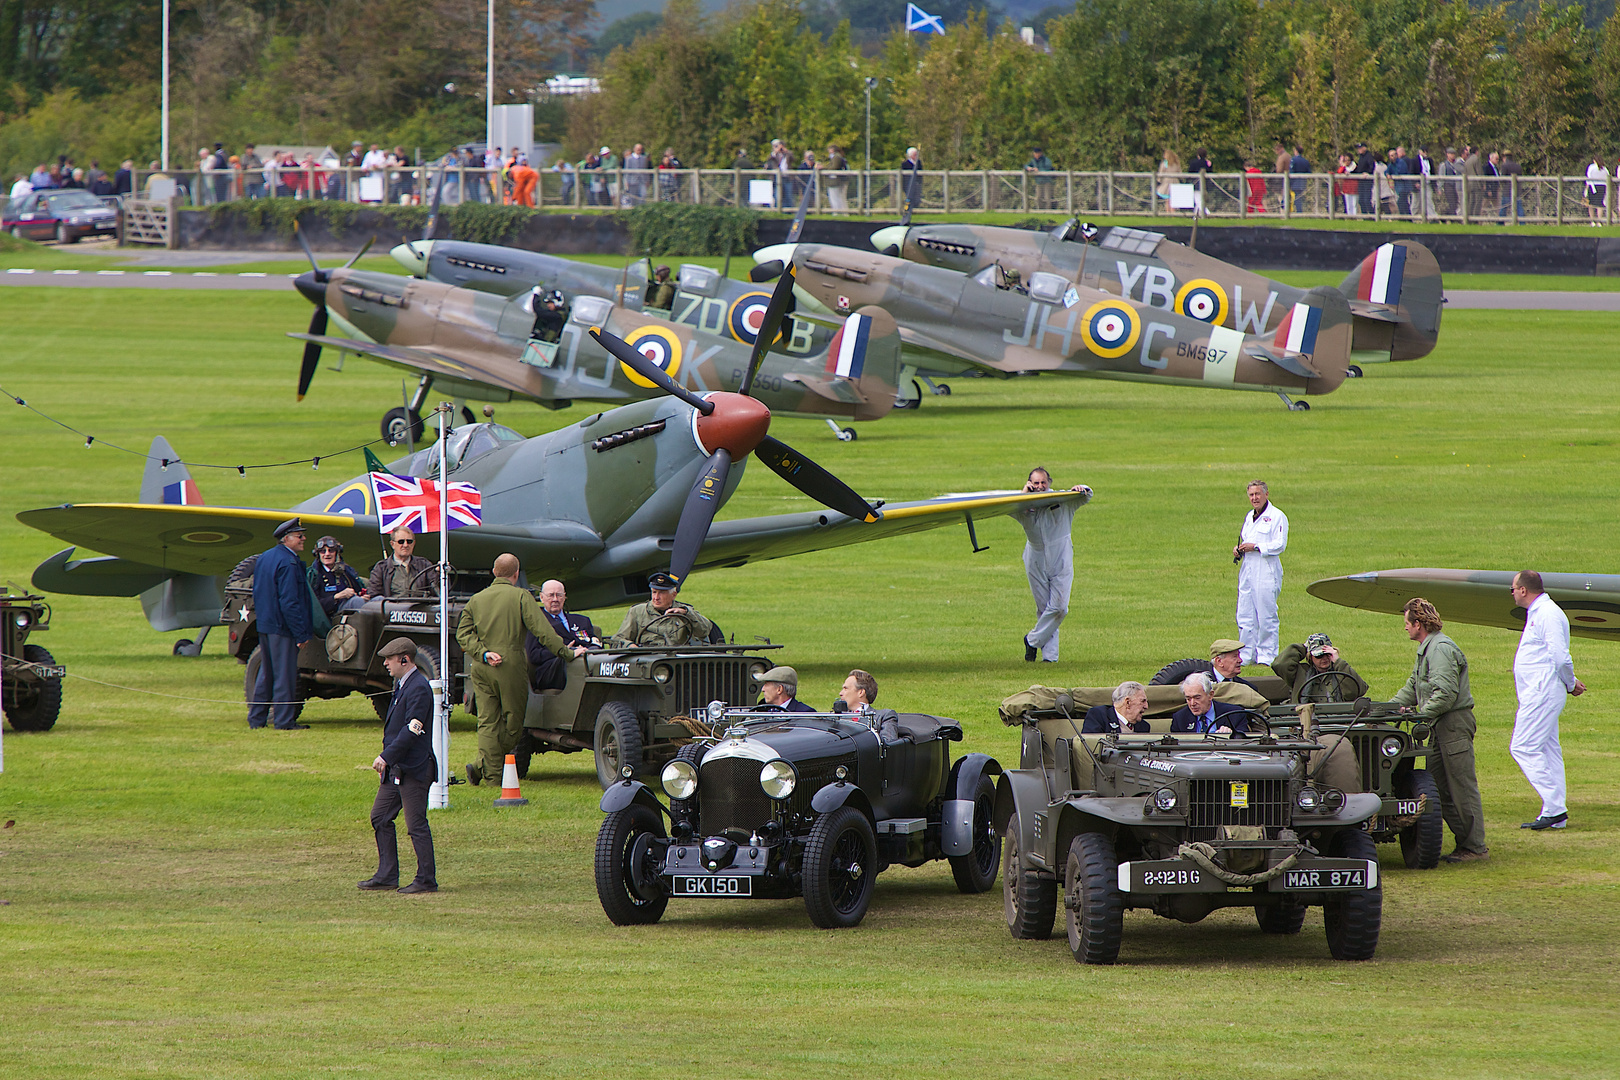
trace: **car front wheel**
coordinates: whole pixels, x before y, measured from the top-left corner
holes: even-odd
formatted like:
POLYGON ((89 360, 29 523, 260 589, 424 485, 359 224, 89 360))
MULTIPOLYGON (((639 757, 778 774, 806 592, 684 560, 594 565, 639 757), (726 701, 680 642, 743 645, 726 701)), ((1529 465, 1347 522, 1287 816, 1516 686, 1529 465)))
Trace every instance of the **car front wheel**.
POLYGON ((1077 962, 1104 965, 1115 963, 1120 949, 1123 930, 1123 903, 1117 880, 1118 862, 1112 839, 1097 833, 1082 833, 1071 841, 1065 872, 1065 904, 1070 948, 1077 962))
POLYGON ((973 848, 965 855, 948 857, 956 884, 960 892, 970 894, 984 893, 994 885, 1001 856, 1001 839, 995 830, 993 819, 995 796, 995 785, 989 776, 981 775, 973 793, 960 793, 957 798, 972 797, 974 804, 972 828, 973 848))
POLYGON ((665 835, 662 820, 657 812, 642 804, 634 803, 623 809, 608 814, 599 831, 595 852, 595 880, 600 903, 608 918, 616 925, 644 925, 659 922, 669 902, 651 863, 652 841, 665 835))
MULTIPOLYGON (((5 714, 15 731, 46 731, 52 729, 58 718, 62 700, 62 677, 50 676, 31 683, 7 679, 5 714)), ((25 663, 45 667, 54 666, 55 662, 51 653, 41 646, 31 643, 24 643, 22 659, 25 663)))
POLYGON ((639 775, 643 763, 641 729, 635 712, 627 703, 610 701, 604 704, 599 712, 595 729, 595 761, 599 783, 604 790, 622 778, 622 769, 627 766, 633 770, 632 775, 639 775))
MULTIPOLYGON (((1353 961, 1371 959, 1376 949, 1381 926, 1381 906, 1382 892, 1380 887, 1373 889, 1350 892, 1324 905, 1324 921, 1330 952, 1335 959, 1353 961)), ((1328 846, 1328 855, 1333 858, 1377 860, 1377 847, 1372 838, 1358 828, 1341 828, 1331 839, 1328 846)))
POLYGON ((806 845, 803 866, 804 898, 811 921, 820 928, 845 928, 858 925, 869 907, 877 872, 875 833, 865 815, 852 807, 841 806, 818 818, 812 828, 806 845))
POLYGON ((1427 770, 1412 770, 1404 784, 1403 796, 1416 799, 1427 797, 1425 812, 1412 824, 1400 830, 1399 839, 1405 867, 1413 869, 1434 869, 1439 863, 1443 845, 1443 825, 1440 799, 1437 786, 1432 775, 1427 770))

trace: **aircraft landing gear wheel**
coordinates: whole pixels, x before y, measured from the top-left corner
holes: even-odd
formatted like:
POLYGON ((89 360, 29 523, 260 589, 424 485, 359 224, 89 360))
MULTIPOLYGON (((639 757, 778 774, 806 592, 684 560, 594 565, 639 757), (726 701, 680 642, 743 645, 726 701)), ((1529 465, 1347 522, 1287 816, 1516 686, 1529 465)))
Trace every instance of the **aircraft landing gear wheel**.
POLYGON ((852 442, 856 440, 859 435, 854 428, 846 427, 839 431, 837 437, 840 442, 852 442))
POLYGON ((461 410, 461 415, 464 423, 472 424, 477 422, 477 418, 471 409, 464 405, 461 410))
POLYGON ((1290 407, 1290 411, 1309 411, 1311 407, 1309 402, 1301 400, 1293 403, 1290 407))
POLYGON ((404 407, 397 407, 385 413, 381 423, 381 434, 384 440, 393 445, 403 444, 408 441, 418 443, 423 441, 423 421, 419 414, 413 412, 408 415, 404 407), (409 430, 410 440, 406 439, 409 430))
POLYGON ((185 651, 194 645, 193 639, 183 638, 176 641, 172 648, 172 655, 177 657, 191 654, 185 651))
POLYGON ((912 410, 920 408, 923 393, 921 384, 916 380, 911 381, 912 395, 909 397, 897 397, 895 408, 912 410))
POLYGON ((1361 378, 1365 375, 1360 365, 1350 365, 1347 369, 1347 378, 1361 378))
POLYGON ((952 392, 951 387, 947 384, 941 383, 937 385, 937 393, 943 396, 950 396, 952 392))

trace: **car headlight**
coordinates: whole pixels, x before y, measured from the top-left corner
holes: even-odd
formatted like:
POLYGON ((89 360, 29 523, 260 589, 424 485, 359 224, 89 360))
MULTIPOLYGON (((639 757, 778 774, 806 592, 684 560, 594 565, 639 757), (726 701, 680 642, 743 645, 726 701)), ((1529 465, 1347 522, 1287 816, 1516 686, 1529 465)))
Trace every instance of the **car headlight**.
POLYGON ((711 726, 717 726, 724 721, 727 707, 725 702, 714 700, 707 705, 707 715, 711 726))
POLYGON ((673 678, 673 670, 669 665, 663 664, 659 664, 654 666, 652 673, 653 680, 661 684, 667 683, 673 678))
POLYGON ((777 759, 764 764, 760 774, 760 783, 766 795, 775 800, 787 799, 793 792, 797 781, 796 772, 791 764, 781 759, 777 759))
POLYGON ((1178 801, 1177 794, 1174 789, 1166 787, 1157 790, 1153 796, 1153 804, 1156 809, 1162 812, 1174 811, 1178 801))
POLYGON ((1404 748, 1403 740, 1397 736, 1391 735, 1383 739, 1380 745, 1380 751, 1384 756, 1393 758, 1401 754, 1404 748))
POLYGON ((769 669, 764 663, 756 662, 749 667, 750 677, 756 681, 769 669))
POLYGON ((1304 787, 1296 794, 1296 804, 1299 809, 1306 812, 1316 812, 1320 807, 1321 799, 1317 791, 1309 787, 1304 787))
POLYGON ((1321 806, 1323 811, 1335 813, 1344 807, 1346 799, 1345 793, 1339 789, 1328 788, 1321 794, 1321 806))
POLYGON ((661 773, 661 782, 665 791, 672 799, 689 799, 695 792, 698 785, 697 771, 691 763, 677 759, 666 764, 661 773))
POLYGON ((32 617, 30 612, 20 610, 15 612, 13 617, 14 625, 20 629, 26 628, 30 625, 32 617))

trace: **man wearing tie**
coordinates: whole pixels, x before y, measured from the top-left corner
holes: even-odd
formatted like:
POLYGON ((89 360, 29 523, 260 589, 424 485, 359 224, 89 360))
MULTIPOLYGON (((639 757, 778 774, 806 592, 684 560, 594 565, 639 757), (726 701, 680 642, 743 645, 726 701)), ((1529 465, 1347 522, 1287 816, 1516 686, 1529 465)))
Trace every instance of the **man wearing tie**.
MULTIPOLYGON (((545 581, 540 590, 541 605, 548 621, 566 645, 584 648, 601 647, 600 631, 587 617, 565 611, 566 591, 562 582, 553 579, 545 581)), ((525 633, 525 653, 529 663, 531 688, 536 691, 560 690, 566 687, 566 671, 568 660, 542 645, 533 633, 525 633)))
POLYGON ((1199 672, 1188 676, 1179 685, 1188 703, 1173 715, 1170 729, 1172 733, 1191 733, 1224 735, 1245 734, 1247 727, 1247 713, 1242 707, 1231 703, 1215 701, 1213 697, 1213 679, 1207 674, 1199 672))
POLYGON ((383 750, 371 765, 380 776, 380 786, 370 815, 378 851, 378 867, 374 875, 358 884, 359 889, 369 891, 392 889, 407 895, 438 891, 435 859, 426 811, 430 787, 439 772, 432 745, 433 696, 427 680, 415 665, 416 647, 403 636, 387 643, 378 652, 395 684, 385 722, 383 750), (416 878, 408 885, 398 889, 399 866, 395 821, 402 808, 417 860, 416 878))

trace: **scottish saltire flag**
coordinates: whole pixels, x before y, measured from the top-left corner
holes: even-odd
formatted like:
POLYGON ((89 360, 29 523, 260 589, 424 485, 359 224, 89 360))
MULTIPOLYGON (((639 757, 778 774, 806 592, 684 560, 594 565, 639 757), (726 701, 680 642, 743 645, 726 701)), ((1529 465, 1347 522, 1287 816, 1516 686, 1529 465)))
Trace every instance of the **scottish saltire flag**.
POLYGON ((859 380, 864 368, 864 361, 870 337, 872 321, 870 317, 857 312, 849 316, 830 344, 827 370, 833 375, 859 380))
MULTIPOLYGON (((439 512, 440 495, 437 483, 433 480, 374 472, 369 474, 378 514, 380 532, 386 535, 401 527, 416 533, 442 532, 439 512)), ((481 524, 481 493, 471 484, 453 482, 448 485, 447 496, 448 527, 452 529, 481 524)))
POLYGON ((945 30, 941 16, 929 14, 915 4, 908 2, 906 16, 906 30, 930 33, 944 34, 945 30))
POLYGON ((1302 303, 1296 303, 1291 311, 1279 325, 1274 340, 1277 347, 1293 353, 1313 354, 1321 319, 1321 309, 1302 303))
POLYGON ((1387 243, 1380 246, 1373 255, 1363 261, 1358 286, 1359 297, 1374 303, 1395 305, 1399 303, 1403 278, 1406 247, 1387 243))

